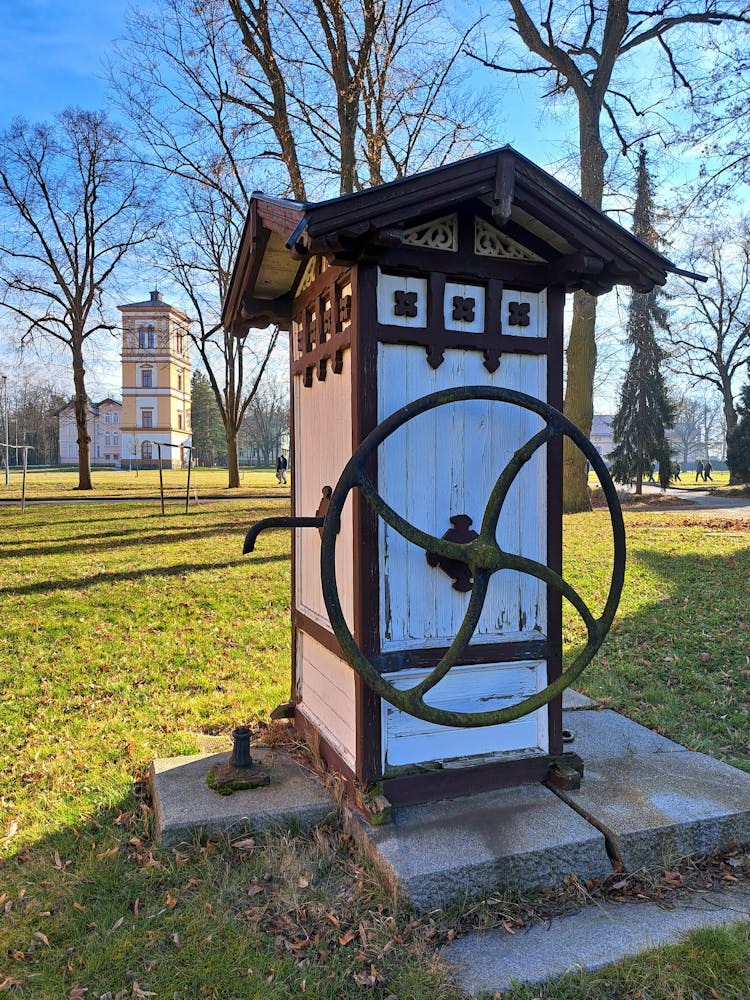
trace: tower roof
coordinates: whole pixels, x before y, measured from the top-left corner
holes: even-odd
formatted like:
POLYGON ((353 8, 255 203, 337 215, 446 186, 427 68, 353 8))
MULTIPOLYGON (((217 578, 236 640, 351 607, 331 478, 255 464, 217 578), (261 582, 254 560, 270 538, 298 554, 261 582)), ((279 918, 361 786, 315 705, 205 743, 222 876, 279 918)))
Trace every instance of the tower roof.
POLYGON ((179 309, 165 302, 161 293, 157 290, 153 290, 149 293, 150 299, 138 302, 119 305, 117 309, 124 310, 139 309, 153 311, 170 311, 186 319, 188 318, 179 309))

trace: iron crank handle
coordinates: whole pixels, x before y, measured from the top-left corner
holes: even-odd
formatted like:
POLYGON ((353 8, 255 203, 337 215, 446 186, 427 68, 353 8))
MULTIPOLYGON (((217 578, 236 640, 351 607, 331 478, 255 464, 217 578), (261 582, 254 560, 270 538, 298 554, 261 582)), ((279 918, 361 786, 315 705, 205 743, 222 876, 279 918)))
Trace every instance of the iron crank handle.
POLYGON ((316 517, 301 517, 281 516, 263 519, 255 523, 248 531, 243 546, 243 555, 254 551, 255 543, 259 534, 264 531, 279 528, 294 528, 313 527, 322 528, 325 520, 324 516, 316 517))

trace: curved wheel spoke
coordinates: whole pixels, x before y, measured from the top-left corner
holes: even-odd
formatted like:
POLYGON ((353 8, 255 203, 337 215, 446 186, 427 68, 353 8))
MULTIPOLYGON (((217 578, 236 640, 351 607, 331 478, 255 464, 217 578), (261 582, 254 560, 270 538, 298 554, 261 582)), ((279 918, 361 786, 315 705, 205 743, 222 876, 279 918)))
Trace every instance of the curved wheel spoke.
POLYGON ((520 448, 513 455, 498 478, 492 490, 486 506, 480 533, 482 537, 494 539, 501 510, 510 489, 518 474, 526 463, 531 459, 538 449, 554 437, 558 432, 551 423, 547 423, 545 427, 534 435, 520 448))
POLYGON ((469 543, 457 543, 433 536, 426 532, 421 531, 406 520, 387 504, 374 488, 370 479, 362 472, 357 479, 357 484, 370 505, 381 518, 402 537, 428 552, 432 552, 445 558, 455 560, 466 563, 469 543))
POLYGON ((486 572, 479 572, 475 578, 470 600, 461 625, 449 648, 431 673, 419 684, 407 690, 409 694, 417 696, 422 699, 425 693, 435 686, 456 663, 470 642, 483 610, 491 574, 486 572))
POLYGON ((558 590, 573 606, 581 616, 590 635, 596 632, 598 627, 598 620, 594 618, 588 607, 576 590, 553 570, 544 564, 522 556, 503 552, 501 556, 502 564, 497 569, 510 569, 536 578, 558 590))

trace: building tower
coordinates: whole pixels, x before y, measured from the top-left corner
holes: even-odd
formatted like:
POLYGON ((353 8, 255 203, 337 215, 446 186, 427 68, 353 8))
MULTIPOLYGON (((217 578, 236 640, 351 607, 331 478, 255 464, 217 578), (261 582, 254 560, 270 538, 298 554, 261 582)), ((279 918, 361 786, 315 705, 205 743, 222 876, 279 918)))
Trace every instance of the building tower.
POLYGON ((162 460, 165 467, 179 468, 185 464, 188 456, 185 446, 191 444, 190 393, 189 320, 183 313, 165 302, 158 291, 151 291, 149 300, 119 306, 122 316, 122 394, 123 404, 121 430, 122 464, 139 461, 142 467, 154 467, 158 463, 157 444, 162 444, 162 460))

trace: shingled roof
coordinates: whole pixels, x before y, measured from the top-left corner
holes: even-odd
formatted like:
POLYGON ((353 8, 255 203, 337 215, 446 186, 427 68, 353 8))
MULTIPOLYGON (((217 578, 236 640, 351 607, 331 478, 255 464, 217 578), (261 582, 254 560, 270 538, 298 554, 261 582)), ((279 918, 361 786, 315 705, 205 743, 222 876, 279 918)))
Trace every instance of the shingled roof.
POLYGON ((665 283, 669 272, 687 274, 508 145, 477 156, 362 191, 316 203, 304 203, 254 194, 223 313, 226 328, 247 327, 248 321, 270 321, 287 312, 272 305, 288 298, 307 258, 320 253, 333 263, 355 262, 378 247, 399 246, 405 229, 473 201, 490 212, 494 224, 518 243, 528 246, 544 264, 529 263, 529 275, 535 268, 547 284, 563 284, 568 291, 583 289, 597 296, 620 283, 644 292, 665 283))

